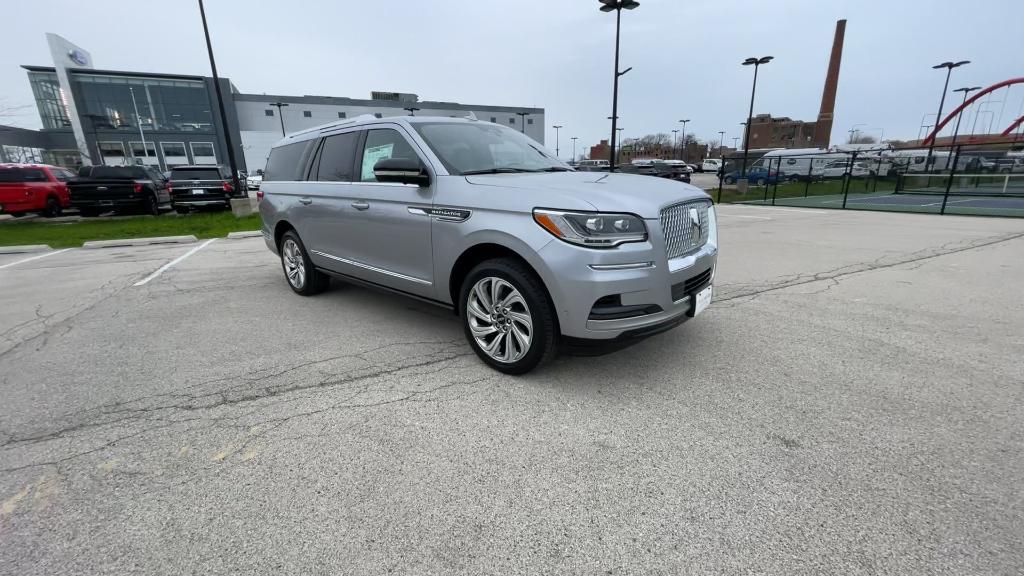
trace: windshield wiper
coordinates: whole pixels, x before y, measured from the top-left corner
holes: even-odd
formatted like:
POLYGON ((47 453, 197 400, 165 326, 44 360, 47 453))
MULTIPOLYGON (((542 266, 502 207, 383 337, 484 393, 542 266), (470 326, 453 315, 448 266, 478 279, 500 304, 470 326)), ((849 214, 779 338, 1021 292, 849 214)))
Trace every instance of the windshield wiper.
POLYGON ((498 168, 493 168, 476 170, 464 171, 460 174, 465 175, 493 174, 508 173, 536 172, 535 170, 506 167, 500 167, 498 168))
POLYGON ((554 166, 552 167, 545 168, 539 171, 548 172, 562 172, 571 171, 571 169, 570 168, 554 166))

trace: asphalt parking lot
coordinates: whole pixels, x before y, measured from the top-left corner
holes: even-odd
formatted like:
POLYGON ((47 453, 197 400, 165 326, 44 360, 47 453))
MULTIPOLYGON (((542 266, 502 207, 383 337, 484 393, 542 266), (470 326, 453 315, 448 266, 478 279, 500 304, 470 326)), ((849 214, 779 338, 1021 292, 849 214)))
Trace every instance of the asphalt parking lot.
POLYGON ((776 574, 1011 574, 1024 568, 1024 364, 1024 224, 1022 220, 727 205, 720 207, 721 249, 714 304, 692 322, 623 351, 598 358, 562 357, 543 369, 518 379, 490 371, 472 354, 453 315, 427 305, 342 284, 313 299, 294 296, 261 238, 175 245, 0 256, 0 574, 376 574, 380 573, 551 574, 771 573, 776 574))

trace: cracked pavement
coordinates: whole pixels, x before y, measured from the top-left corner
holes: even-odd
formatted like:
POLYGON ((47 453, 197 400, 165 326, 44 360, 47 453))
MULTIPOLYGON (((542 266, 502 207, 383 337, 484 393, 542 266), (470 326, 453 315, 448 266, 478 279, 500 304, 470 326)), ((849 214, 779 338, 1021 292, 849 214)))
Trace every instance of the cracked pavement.
POLYGON ((0 270, 0 544, 0 574, 321 574, 432 573, 676 574, 680 573, 1005 574, 1024 571, 1024 449, 1024 299, 1024 220, 723 206, 715 303, 698 319, 615 354, 593 358, 561 357, 542 370, 517 379, 490 371, 472 354, 454 317, 442 309, 342 284, 313 299, 294 296, 261 239, 215 242, 144 286, 131 285, 190 248, 186 245, 71 251, 0 270))

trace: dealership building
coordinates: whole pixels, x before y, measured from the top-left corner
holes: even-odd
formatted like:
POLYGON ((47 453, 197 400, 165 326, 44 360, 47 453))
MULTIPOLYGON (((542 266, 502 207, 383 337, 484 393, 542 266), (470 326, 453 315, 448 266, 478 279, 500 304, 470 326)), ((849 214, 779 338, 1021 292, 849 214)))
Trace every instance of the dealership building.
POLYGON ((460 104, 451 102, 420 101, 414 93, 373 92, 367 100, 343 97, 244 94, 228 78, 219 78, 224 107, 223 121, 217 103, 214 79, 202 76, 132 72, 96 69, 88 52, 53 34, 47 35, 54 66, 24 65, 42 123, 42 130, 0 129, 0 161, 39 160, 63 166, 145 164, 165 170, 180 164, 228 164, 226 129, 234 146, 239 169, 253 172, 264 167, 270 147, 282 134, 361 115, 384 117, 410 114, 457 117, 470 116, 518 129, 540 142, 544 140, 544 112, 543 108, 460 104), (22 150, 19 158, 11 151, 22 150))

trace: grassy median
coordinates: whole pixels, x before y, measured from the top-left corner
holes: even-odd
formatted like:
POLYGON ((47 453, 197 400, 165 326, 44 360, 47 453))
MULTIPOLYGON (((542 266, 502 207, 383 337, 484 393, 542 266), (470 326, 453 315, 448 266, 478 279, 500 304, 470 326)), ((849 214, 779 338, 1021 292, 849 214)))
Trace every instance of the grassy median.
POLYGON ((240 218, 229 211, 216 213, 198 213, 186 215, 168 214, 157 217, 151 216, 122 217, 106 219, 84 219, 67 222, 50 222, 43 220, 23 222, 9 220, 0 222, 0 246, 36 244, 47 244, 54 248, 77 247, 86 241, 184 235, 194 235, 198 238, 213 238, 226 236, 229 232, 259 230, 261 226, 260 216, 256 214, 240 218))

